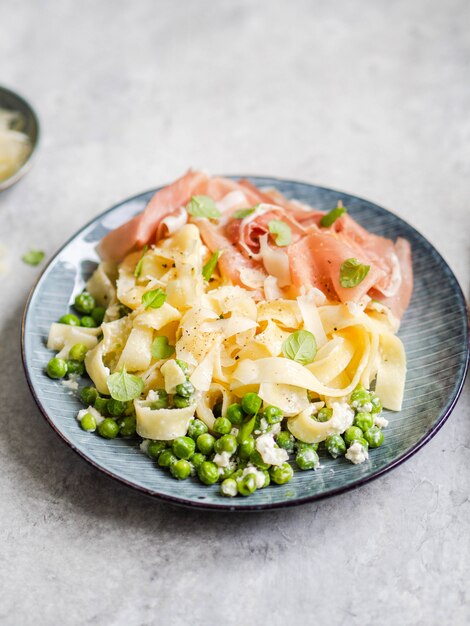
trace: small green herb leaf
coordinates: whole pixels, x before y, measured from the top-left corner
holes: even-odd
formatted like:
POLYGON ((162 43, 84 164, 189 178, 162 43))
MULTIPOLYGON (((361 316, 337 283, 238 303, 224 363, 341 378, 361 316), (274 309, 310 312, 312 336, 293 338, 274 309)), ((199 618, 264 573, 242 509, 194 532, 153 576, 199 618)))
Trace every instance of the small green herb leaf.
POLYGON ((167 336, 158 336, 153 342, 151 346, 151 353, 154 358, 159 359, 166 359, 170 357, 176 351, 173 345, 169 345, 167 336))
POLYGON ((292 241, 292 233, 290 227, 284 222, 280 220, 271 220, 268 224, 268 228, 270 232, 274 237, 276 245, 281 247, 289 245, 292 241))
POLYGON ((333 209, 323 216, 320 221, 320 225, 323 227, 329 227, 333 225, 335 221, 339 218, 346 212, 346 208, 343 206, 341 201, 338 201, 337 207, 333 209))
POLYGON ((39 250, 32 249, 23 255, 22 260, 25 263, 32 266, 36 266, 40 264, 44 257, 45 253, 39 250))
POLYGON ((147 292, 142 296, 142 303, 145 307, 145 309, 152 308, 156 309, 161 307, 165 303, 166 299, 166 294, 161 288, 157 288, 157 289, 147 292))
POLYGON ((304 330, 299 330, 290 334, 284 341, 282 345, 282 351, 284 356, 303 365, 313 362, 316 355, 317 349, 316 341, 314 336, 311 332, 304 330))
POLYGON ((223 251, 217 250, 211 255, 211 257, 203 267, 202 272, 203 277, 207 281, 209 281, 216 267, 218 261, 223 251))
POLYGON ((122 402, 126 402, 134 399, 140 396, 144 388, 144 382, 141 378, 134 375, 128 374, 124 367, 122 371, 109 375, 107 379, 107 384, 111 397, 122 402))
POLYGON ((255 206, 251 208, 240 209, 234 212, 232 216, 235 219, 243 219, 254 213, 258 205, 255 206))
POLYGON ((343 262, 340 268, 340 285, 344 288, 353 288, 362 282, 367 275, 371 266, 362 264, 355 258, 350 258, 343 262))
POLYGON ((189 214, 195 217, 202 217, 214 219, 219 218, 221 214, 212 198, 202 195, 197 195, 192 197, 186 208, 189 214))
POLYGON ((146 253, 148 249, 148 245, 145 245, 142 251, 142 254, 138 262, 134 271, 134 275, 137 279, 140 275, 142 270, 143 260, 146 253))

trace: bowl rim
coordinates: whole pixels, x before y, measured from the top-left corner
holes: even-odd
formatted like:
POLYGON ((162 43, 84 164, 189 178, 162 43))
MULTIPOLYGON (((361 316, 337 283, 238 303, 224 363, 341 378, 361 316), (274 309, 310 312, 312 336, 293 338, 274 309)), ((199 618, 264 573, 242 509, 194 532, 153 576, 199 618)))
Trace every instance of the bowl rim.
POLYGON ((60 254, 74 239, 95 222, 123 205, 154 193, 165 186, 165 184, 129 197, 113 205, 90 220, 76 232, 72 234, 50 259, 30 290, 25 306, 21 324, 21 349, 22 361, 26 379, 31 393, 45 420, 69 447, 90 465, 118 482, 151 498, 190 509, 225 512, 258 512, 292 507, 318 501, 354 490, 396 468, 413 456, 436 435, 450 416, 463 390, 470 363, 470 310, 459 281, 447 262, 432 244, 414 227, 401 217, 389 210, 360 196, 330 188, 303 181, 272 176, 252 175, 231 175, 225 176, 235 180, 246 178, 255 181, 262 180, 301 185, 353 197, 390 214, 397 220, 401 222, 423 241, 433 252, 454 279, 458 298, 464 306, 466 317, 465 333, 461 340, 466 341, 466 350, 460 361, 460 378, 446 407, 433 427, 409 449, 383 467, 346 485, 327 491, 311 495, 273 503, 231 506, 226 500, 220 503, 189 501, 174 495, 165 494, 137 484, 104 467, 76 447, 55 424, 48 414, 36 392, 30 375, 29 364, 26 359, 25 338, 25 327, 33 297, 38 286, 60 254))
POLYGON ((41 129, 39 119, 35 110, 28 100, 17 92, 0 84, 0 99, 3 92, 6 93, 21 104, 27 109, 36 131, 36 136, 34 142, 32 142, 31 152, 23 163, 14 173, 4 180, 0 181, 0 192, 9 188, 19 181, 31 168, 34 162, 34 159, 41 140, 41 129))

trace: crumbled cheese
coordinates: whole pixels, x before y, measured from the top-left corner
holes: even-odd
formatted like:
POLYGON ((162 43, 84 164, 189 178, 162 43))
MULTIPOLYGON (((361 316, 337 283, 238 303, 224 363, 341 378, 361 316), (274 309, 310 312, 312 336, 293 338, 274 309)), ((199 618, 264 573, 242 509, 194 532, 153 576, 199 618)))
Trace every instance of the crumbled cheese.
POLYGON ((238 433, 239 433, 239 429, 234 427, 231 430, 230 434, 235 437, 237 437, 238 433))
POLYGON ((339 427, 339 432, 343 432, 353 424, 354 418, 354 412, 351 408, 347 403, 339 402, 333 402, 331 406, 333 413, 331 421, 334 421, 335 427, 339 427))
POLYGON ((182 384, 186 382, 186 376, 178 365, 174 359, 170 359, 162 366, 160 371, 164 377, 165 383, 165 389, 167 393, 175 394, 176 390, 176 385, 182 384))
POLYGON ((281 430, 281 423, 277 423, 275 424, 270 426, 269 428, 269 432, 274 436, 278 434, 281 430))
POLYGON ((384 428, 388 426, 389 422, 388 420, 382 417, 378 416, 374 416, 374 425, 380 428, 384 428))
POLYGON ((231 453, 227 452, 223 452, 215 455, 213 459, 213 462, 221 468, 225 468, 229 466, 231 455, 232 457, 231 453))
POLYGON ((250 474, 255 476, 256 482, 256 489, 260 489, 264 487, 266 477, 265 477, 264 473, 257 468, 252 465, 248 465, 243 471, 242 475, 239 480, 244 477, 250 474))
POLYGON ((281 465, 288 459, 288 455, 287 451, 281 448, 277 447, 274 439, 272 433, 268 433, 262 435, 256 439, 256 449, 260 454, 264 462, 273 465, 281 465))
POLYGON ((63 386, 71 390, 72 391, 77 391, 79 386, 78 381, 78 377, 73 375, 71 375, 68 379, 64 380, 64 379, 61 381, 63 386))
POLYGON ((349 448, 346 453, 345 457, 354 464, 361 464, 369 458, 368 452, 366 448, 358 442, 356 440, 349 448))
POLYGON ((149 439, 143 439, 139 446, 141 451, 145 454, 149 453, 148 452, 148 448, 151 440, 149 439))
POLYGON ((372 403, 370 402, 366 402, 362 407, 363 411, 367 412, 371 412, 373 407, 372 403))
POLYGON ((105 418, 94 408, 94 407, 90 406, 86 409, 83 409, 79 411, 76 417, 77 420, 81 422, 82 418, 88 413, 92 414, 95 418, 97 425, 101 423, 105 418))

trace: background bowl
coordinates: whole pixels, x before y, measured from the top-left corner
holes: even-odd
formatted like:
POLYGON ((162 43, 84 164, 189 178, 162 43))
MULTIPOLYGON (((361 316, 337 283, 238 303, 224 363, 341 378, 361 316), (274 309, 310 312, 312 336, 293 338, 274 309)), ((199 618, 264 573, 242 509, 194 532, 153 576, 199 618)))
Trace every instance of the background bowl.
POLYGON ((18 94, 4 87, 0 86, 0 108, 18 111, 24 116, 25 122, 25 126, 24 131, 30 139, 31 143, 31 152, 23 164, 8 178, 0 182, 0 191, 4 190, 10 187, 23 177, 27 173, 31 167, 33 162, 33 158, 39 141, 39 122, 36 113, 28 102, 18 94))

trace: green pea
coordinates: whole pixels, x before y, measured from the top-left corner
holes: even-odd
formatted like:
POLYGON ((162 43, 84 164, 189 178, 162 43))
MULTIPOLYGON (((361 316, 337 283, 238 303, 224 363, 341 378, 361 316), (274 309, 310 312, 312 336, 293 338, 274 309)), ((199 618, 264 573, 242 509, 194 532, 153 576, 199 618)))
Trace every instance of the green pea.
POLYGON ((238 426, 242 423, 244 418, 244 414, 242 409, 240 405, 236 403, 229 405, 227 411, 226 416, 230 421, 234 425, 238 426))
POLYGON ((228 452, 228 453, 232 454, 236 451, 237 447, 237 442, 235 437, 231 434, 227 434, 222 436, 222 437, 215 441, 214 448, 216 453, 228 452))
POLYGON ((197 472, 199 478, 204 484, 209 485, 216 483, 218 481, 219 477, 218 467, 213 463, 209 461, 204 461, 199 467, 197 472))
POLYGON ((90 316, 83 316, 81 319, 81 325, 82 327, 93 328, 97 326, 97 325, 94 319, 90 316))
POLYGON ((67 364, 65 360, 60 358, 54 357, 48 362, 46 370, 49 377, 55 379, 59 379, 64 377, 67 373, 67 364))
POLYGON ((286 462, 279 466, 272 466, 269 471, 272 481, 280 485, 284 484, 288 482, 292 479, 294 473, 292 468, 289 463, 286 462))
POLYGON ((200 467, 199 466, 208 458, 206 456, 200 453, 194 453, 190 459, 190 461, 193 465, 196 470, 200 467))
POLYGON ((305 448, 310 448, 316 451, 318 450, 319 444, 317 443, 310 443, 304 442, 300 440, 297 440, 295 444, 295 448, 298 452, 299 451, 305 448))
POLYGON ((220 490, 222 495, 226 497, 235 497, 238 491, 237 486, 237 481, 232 478, 227 478, 221 483, 220 490))
POLYGON ((173 440, 172 444, 172 448, 173 452, 178 458, 187 460, 194 454, 196 445, 193 439, 184 435, 183 437, 179 437, 173 440))
POLYGON ((134 416, 126 416, 119 420, 119 430, 120 436, 126 438, 133 437, 136 433, 136 420, 134 416))
POLYGON ((167 449, 167 442, 158 440, 150 441, 147 449, 147 453, 149 457, 157 461, 162 452, 167 449))
POLYGON ((197 419, 194 419, 189 422, 188 428, 187 435, 193 439, 197 441, 198 436, 208 432, 208 428, 206 424, 201 420, 197 419))
POLYGON ((75 299, 74 304, 75 309, 81 313, 87 314, 92 312, 92 311, 95 306, 95 300, 91 294, 84 292, 78 295, 77 295, 75 299))
POLYGON ((203 454, 208 455, 212 453, 214 446, 215 438, 209 433, 205 433, 198 436, 197 441, 196 440, 198 450, 203 454))
POLYGON ((339 433, 331 436, 326 439, 325 444, 327 450, 330 455, 335 459, 345 454, 346 450, 346 445, 344 440, 339 433))
POLYGON ((130 401, 125 402, 125 408, 124 415, 127 416, 134 416, 135 418, 135 410, 134 403, 132 400, 130 401))
POLYGON ((67 366, 67 373, 70 375, 76 375, 81 376, 83 375, 85 370, 83 362, 75 360, 69 359, 68 358, 66 362, 67 366))
POLYGON ((157 400, 152 400, 150 406, 151 410, 156 410, 169 407, 168 393, 163 389, 158 389, 154 391, 159 394, 157 400))
POLYGON ((352 392, 350 402, 352 407, 356 408, 360 408, 371 401, 370 394, 363 386, 359 386, 352 392))
POLYGON ((237 441, 242 444, 252 433, 255 427, 256 421, 256 416, 248 417, 241 425, 238 432, 237 437, 237 441))
POLYGON ((370 401, 372 405, 371 412, 373 414, 379 414, 382 410, 382 404, 380 399, 375 393, 371 392, 370 395, 370 401))
POLYGON ((272 425, 281 422, 283 418, 283 412, 278 407, 272 405, 265 407, 263 413, 264 417, 268 423, 268 424, 272 425))
POLYGON ((187 375, 189 371, 189 367, 187 363, 185 361, 178 359, 176 359, 176 362, 185 375, 187 375))
POLYGON ((265 463, 262 458, 260 453, 256 450, 254 450, 251 454, 249 458, 249 460, 253 465, 259 469, 264 470, 265 470, 269 469, 270 465, 269 463, 265 463))
POLYGON ((107 401, 107 413, 112 416, 117 417, 122 416, 126 408, 126 403, 119 401, 112 398, 107 401))
POLYGON ((219 480, 223 481, 224 480, 230 477, 234 474, 235 470, 235 464, 231 463, 224 467, 219 467, 218 471, 219 473, 219 480))
POLYGON ((191 472, 191 466, 188 460, 180 459, 170 466, 170 471, 173 477, 179 480, 185 480, 190 476, 191 472))
POLYGON ((80 362, 84 361, 85 357, 87 353, 88 349, 86 345, 81 343, 80 343, 73 345, 69 352, 69 358, 73 360, 80 361, 80 362))
POLYGON ((314 415, 314 419, 319 422, 324 422, 328 421, 332 418, 333 412, 331 408, 327 407, 323 407, 314 415))
POLYGON ((295 437, 289 432, 287 431, 282 431, 275 437, 277 445, 281 448, 285 449, 287 452, 292 453, 294 450, 295 437))
POLYGON ((173 398, 173 404, 175 408, 185 408, 189 406, 190 402, 189 398, 184 397, 179 395, 174 395, 173 398))
POLYGON ((371 413, 365 412, 358 412, 355 417, 354 425, 361 429, 362 431, 366 431, 368 429, 373 426, 374 421, 373 417, 371 413))
POLYGON ((176 386, 176 393, 181 396, 187 398, 188 398, 194 393, 195 389, 191 382, 188 380, 183 383, 176 386))
POLYGON ((310 447, 308 448, 305 447, 298 451, 295 458, 296 463, 300 470, 305 470, 316 469, 319 465, 319 458, 317 452, 310 447))
POLYGON ((364 432, 364 438, 368 443, 371 448, 376 448, 382 445, 384 438, 383 431, 382 433, 381 429, 375 426, 373 426, 364 432))
POLYGON ((363 431, 359 428, 355 426, 351 426, 344 432, 343 436, 344 440, 348 447, 354 441, 363 437, 363 431))
POLYGON ((59 319, 59 323, 65 324, 73 326, 80 326, 80 320, 76 315, 72 314, 65 314, 59 319))
POLYGON ((98 306, 93 308, 91 315, 95 322, 96 322, 97 326, 101 325, 103 322, 106 310, 104 307, 103 307, 98 306))
POLYGON ((252 494, 256 489, 256 477, 252 474, 247 474, 237 482, 237 488, 238 492, 243 496, 248 496, 252 494))
POLYGON ((96 388, 90 386, 86 386, 81 389, 80 394, 80 398, 83 403, 88 406, 93 405, 95 401, 99 396, 99 394, 96 388))
POLYGON ((107 399, 98 396, 95 401, 94 403, 94 407, 100 414, 105 415, 107 414, 107 399))
POLYGON ((163 450, 158 458, 158 465, 161 467, 172 467, 170 466, 177 462, 177 457, 173 454, 171 449, 167 448, 168 449, 163 450))
POLYGON ((248 392, 250 393, 245 394, 241 401, 241 405, 244 412, 248 415, 256 415, 260 409, 262 404, 262 398, 257 394, 252 392, 248 392))
POLYGON ((105 418, 98 426, 98 432, 103 438, 110 439, 114 439, 119 433, 119 427, 115 420, 109 418, 105 418))
POLYGON ((358 443, 362 446, 367 450, 368 450, 369 446, 369 444, 367 440, 363 437, 362 437, 353 441, 352 443, 358 443))
POLYGON ((81 418, 80 423, 82 429, 88 432, 93 432, 95 431, 97 426, 95 417, 90 413, 87 413, 81 418))
POLYGON ((227 434, 231 432, 232 426, 231 421, 224 417, 220 417, 215 419, 212 430, 217 433, 223 435, 227 434))
POLYGON ((244 460, 248 460, 251 455, 255 449, 255 440, 252 436, 248 436, 241 444, 240 443, 238 452, 240 459, 244 460))

